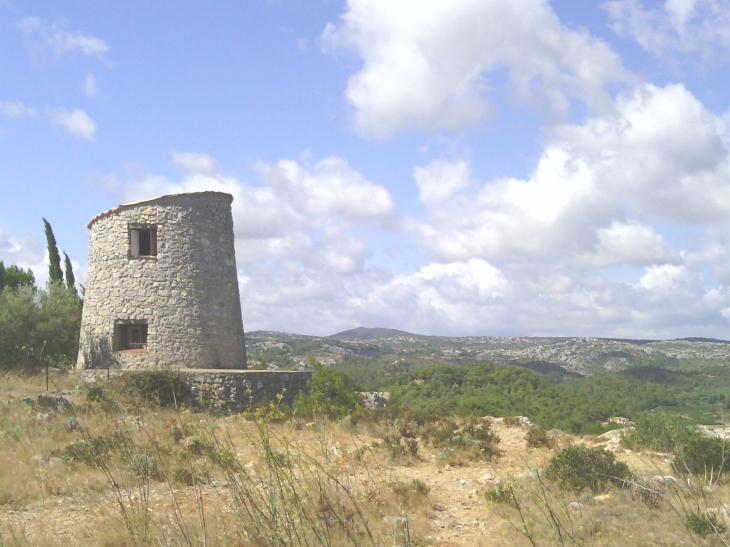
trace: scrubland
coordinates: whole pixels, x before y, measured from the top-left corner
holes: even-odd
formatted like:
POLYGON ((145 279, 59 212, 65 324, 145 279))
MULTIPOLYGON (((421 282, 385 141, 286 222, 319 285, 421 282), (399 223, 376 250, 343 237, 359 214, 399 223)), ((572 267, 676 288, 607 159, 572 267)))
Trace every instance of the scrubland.
POLYGON ((493 420, 463 415, 426 420, 406 412, 358 411, 338 416, 296 413, 273 404, 241 414, 222 415, 164 402, 148 393, 120 392, 110 388, 85 388, 70 373, 51 377, 51 393, 45 393, 45 377, 6 375, 0 382, 0 545, 45 546, 65 545, 96 546, 168 545, 172 546, 397 545, 472 545, 483 546, 532 545, 729 545, 730 488, 718 467, 688 468, 682 454, 670 454, 671 450, 643 449, 652 441, 634 436, 632 451, 618 443, 621 433, 579 437, 556 430, 545 431, 515 419, 493 420), (74 405, 69 409, 45 395, 64 397, 74 405))

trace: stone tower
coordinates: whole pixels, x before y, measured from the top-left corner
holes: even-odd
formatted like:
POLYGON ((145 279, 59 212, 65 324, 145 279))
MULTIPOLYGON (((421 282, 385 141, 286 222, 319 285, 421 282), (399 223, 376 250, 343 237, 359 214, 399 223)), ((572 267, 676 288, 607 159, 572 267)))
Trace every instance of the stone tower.
POLYGON ((137 369, 165 367, 210 369, 215 368, 246 369, 246 356, 235 258, 231 195, 218 192, 199 192, 163 196, 153 199, 119 206, 94 216, 87 225, 91 233, 77 368, 114 368, 137 369))

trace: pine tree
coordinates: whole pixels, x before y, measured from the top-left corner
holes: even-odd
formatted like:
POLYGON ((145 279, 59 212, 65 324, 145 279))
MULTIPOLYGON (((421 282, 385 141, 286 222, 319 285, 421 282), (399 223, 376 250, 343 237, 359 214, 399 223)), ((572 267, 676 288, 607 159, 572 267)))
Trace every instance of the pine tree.
POLYGON ((71 260, 68 256, 64 250, 64 264, 66 283, 67 287, 71 290, 78 296, 78 293, 75 286, 75 277, 73 273, 71 260))
POLYGON ((43 218, 45 229, 45 233, 47 240, 47 246, 49 262, 49 282, 56 282, 63 283, 64 279, 61 267, 61 261, 55 238, 51 226, 47 220, 43 218))

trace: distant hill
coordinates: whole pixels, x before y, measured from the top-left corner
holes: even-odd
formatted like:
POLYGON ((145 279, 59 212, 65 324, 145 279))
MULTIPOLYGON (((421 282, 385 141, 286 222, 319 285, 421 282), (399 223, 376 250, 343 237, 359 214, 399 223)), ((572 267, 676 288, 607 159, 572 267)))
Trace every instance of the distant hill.
POLYGON ((688 337, 686 338, 680 338, 675 340, 679 341, 700 342, 717 343, 726 344, 730 344, 730 341, 723 340, 719 339, 710 338, 696 337, 688 337))
POLYGON ((328 336, 328 338, 351 338, 370 339, 381 338, 404 337, 423 337, 423 336, 395 329, 381 328, 371 328, 359 327, 328 336))

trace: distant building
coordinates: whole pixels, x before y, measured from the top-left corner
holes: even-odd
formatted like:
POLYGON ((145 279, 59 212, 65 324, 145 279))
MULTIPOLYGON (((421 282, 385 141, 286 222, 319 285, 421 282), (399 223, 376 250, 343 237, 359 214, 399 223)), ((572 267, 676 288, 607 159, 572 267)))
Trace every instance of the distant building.
POLYGON ((94 216, 87 225, 91 232, 77 368, 107 368, 143 369, 161 367, 246 369, 246 356, 235 258, 231 195, 218 192, 199 192, 164 196, 153 199, 119 206, 94 216))

